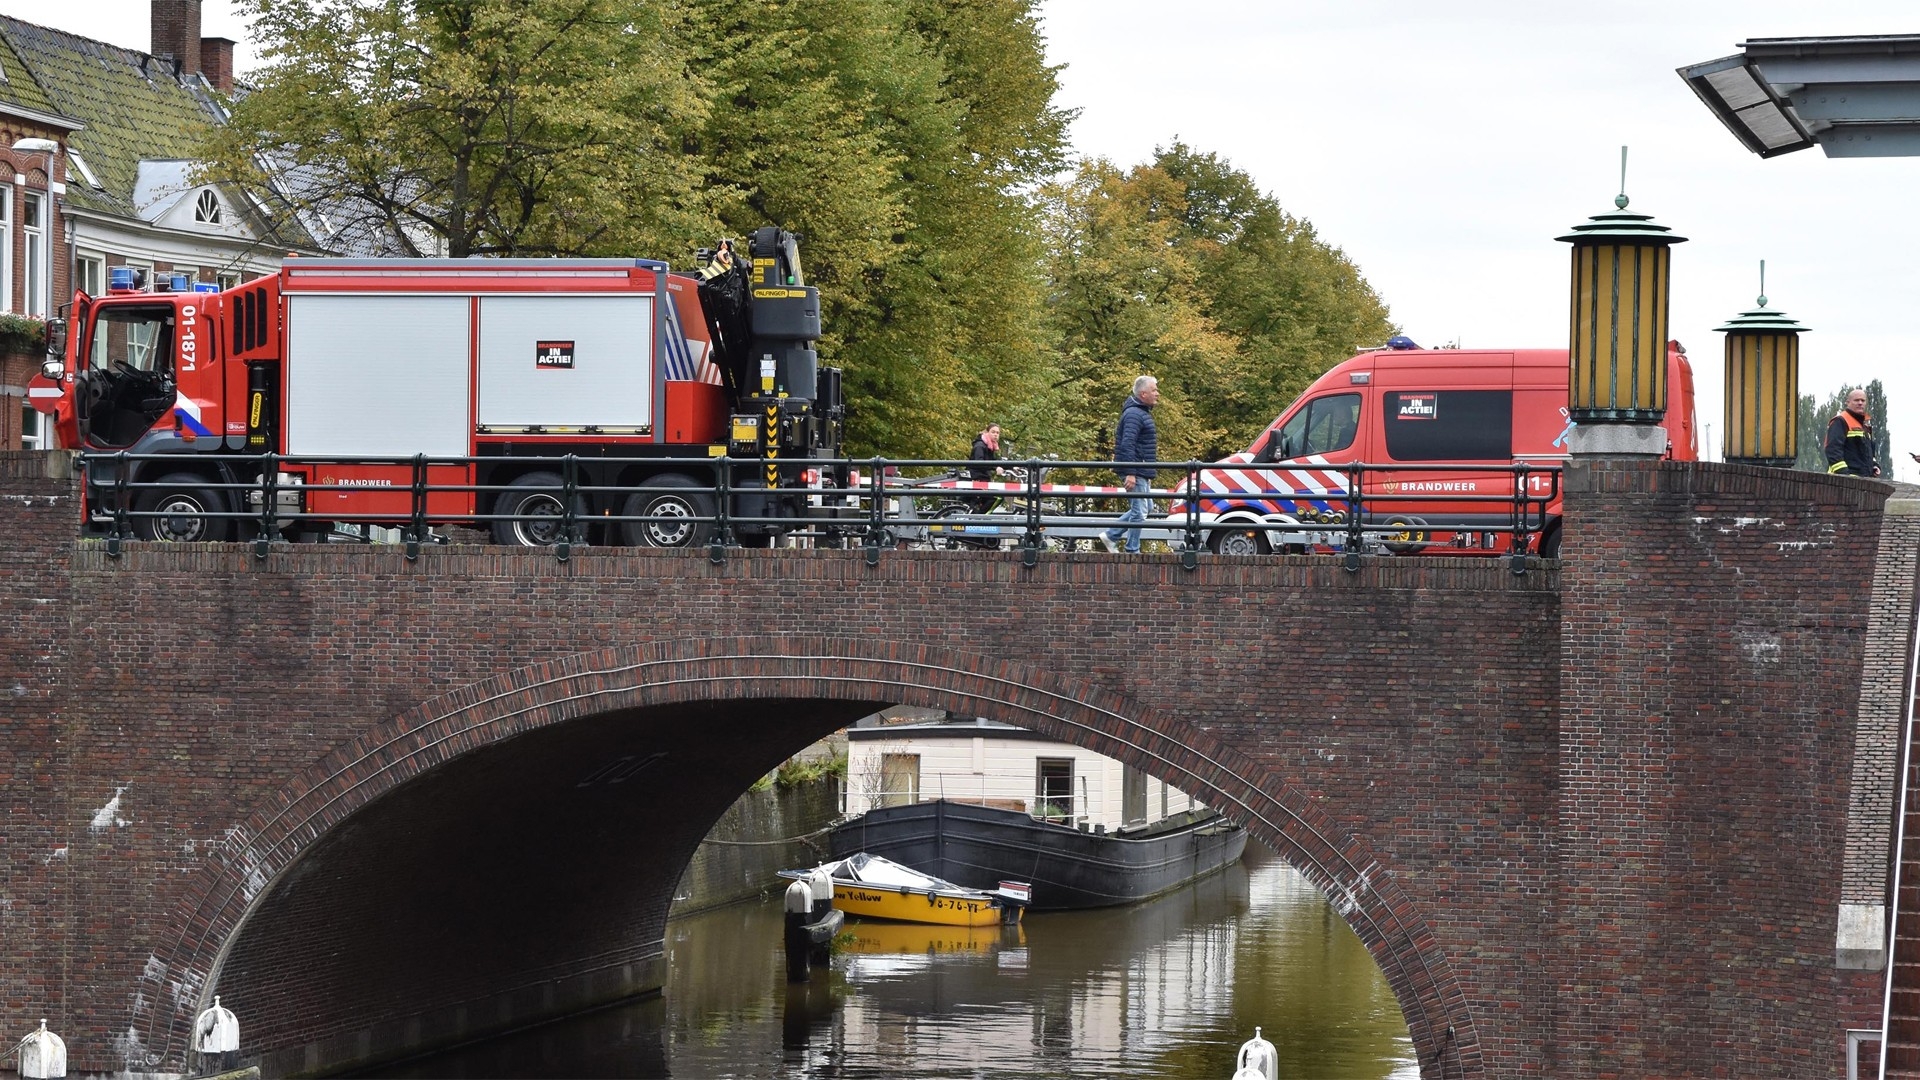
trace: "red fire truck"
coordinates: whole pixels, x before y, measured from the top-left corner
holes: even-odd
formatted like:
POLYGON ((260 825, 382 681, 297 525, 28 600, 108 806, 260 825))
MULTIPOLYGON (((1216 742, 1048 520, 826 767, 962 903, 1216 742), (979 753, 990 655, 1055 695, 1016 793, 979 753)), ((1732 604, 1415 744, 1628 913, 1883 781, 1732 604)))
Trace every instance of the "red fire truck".
POLYGON ((707 542, 719 491, 727 491, 730 515, 762 520, 736 527, 745 543, 766 542, 809 508, 803 482, 840 455, 844 411, 838 369, 818 366, 819 301, 803 274, 794 237, 775 227, 753 232, 744 261, 724 244, 697 274, 673 274, 665 263, 641 259, 292 259, 277 273, 219 292, 148 290, 119 267, 106 297, 76 296, 66 323, 65 347, 28 389, 33 405, 51 416, 61 447, 126 456, 88 456, 86 495, 90 528, 104 528, 117 492, 131 507, 123 522, 144 539, 225 540, 245 532, 270 497, 288 537, 310 536, 338 521, 379 526, 483 520, 499 543, 543 546, 565 538, 563 523, 622 517, 596 531, 604 542, 669 547, 707 542), (754 458, 718 472, 718 459, 754 458))

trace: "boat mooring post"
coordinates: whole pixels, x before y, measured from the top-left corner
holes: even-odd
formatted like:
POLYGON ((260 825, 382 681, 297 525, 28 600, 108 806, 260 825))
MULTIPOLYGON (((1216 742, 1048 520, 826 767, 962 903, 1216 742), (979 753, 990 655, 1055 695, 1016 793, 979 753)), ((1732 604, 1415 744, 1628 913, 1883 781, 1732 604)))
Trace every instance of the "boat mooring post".
POLYGON ((784 940, 789 983, 805 982, 809 980, 811 942, 807 926, 812 920, 813 890, 807 880, 795 880, 786 890, 784 898, 784 940))
POLYGON ((48 1030, 44 1017, 38 1030, 29 1034, 18 1046, 20 1076, 32 1080, 58 1080, 67 1076, 67 1054, 64 1042, 58 1035, 48 1030))
POLYGON ((1237 1067, 1232 1080, 1278 1080, 1277 1052, 1273 1044, 1261 1038, 1261 1028, 1257 1026, 1254 1037, 1243 1044, 1237 1055, 1237 1067))

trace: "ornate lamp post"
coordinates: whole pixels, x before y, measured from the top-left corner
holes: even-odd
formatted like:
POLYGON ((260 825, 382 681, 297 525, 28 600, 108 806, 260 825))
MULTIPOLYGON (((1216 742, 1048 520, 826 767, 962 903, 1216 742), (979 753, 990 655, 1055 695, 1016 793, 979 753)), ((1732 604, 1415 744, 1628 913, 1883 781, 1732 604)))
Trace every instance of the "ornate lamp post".
POLYGON ((1754 309, 1742 313, 1715 329, 1728 334, 1725 345, 1725 374, 1724 459, 1730 462, 1791 469, 1797 459, 1799 334, 1809 329, 1780 312, 1766 310, 1763 260, 1761 264, 1761 291, 1754 309))
POLYGON ((1572 441, 1575 453, 1658 456, 1666 451, 1664 431, 1658 426, 1667 408, 1667 364, 1671 245, 1686 241, 1647 215, 1628 212, 1624 184, 1626 152, 1622 147, 1622 191, 1615 201, 1616 211, 1596 215, 1557 240, 1573 244, 1569 363, 1569 414, 1577 424, 1572 441))

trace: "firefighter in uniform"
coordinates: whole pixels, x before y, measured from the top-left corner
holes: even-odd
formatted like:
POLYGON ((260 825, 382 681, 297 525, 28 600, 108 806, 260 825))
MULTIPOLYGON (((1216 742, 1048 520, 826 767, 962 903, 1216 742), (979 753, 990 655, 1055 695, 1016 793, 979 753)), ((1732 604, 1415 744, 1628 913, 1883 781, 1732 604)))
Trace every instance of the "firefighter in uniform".
POLYGON ((1867 395, 1863 389, 1853 389, 1847 393, 1843 410, 1831 420, 1826 434, 1825 451, 1829 474, 1874 477, 1880 474, 1871 417, 1867 413, 1867 395))

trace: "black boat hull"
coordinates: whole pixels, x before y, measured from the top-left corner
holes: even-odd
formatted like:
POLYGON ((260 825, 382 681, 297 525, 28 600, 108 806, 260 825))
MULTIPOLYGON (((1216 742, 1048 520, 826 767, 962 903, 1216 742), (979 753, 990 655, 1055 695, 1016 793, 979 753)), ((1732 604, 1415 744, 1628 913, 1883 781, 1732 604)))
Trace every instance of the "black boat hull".
POLYGON ((1007 879, 1033 884, 1032 910, 1050 910, 1101 907, 1132 903, 1175 889, 1238 862, 1246 845, 1245 830, 1208 811, 1180 815, 1131 832, 1096 833, 1036 820, 1022 812, 938 800, 872 810, 833 828, 829 843, 835 858, 864 850, 969 888, 990 889, 1007 879))

